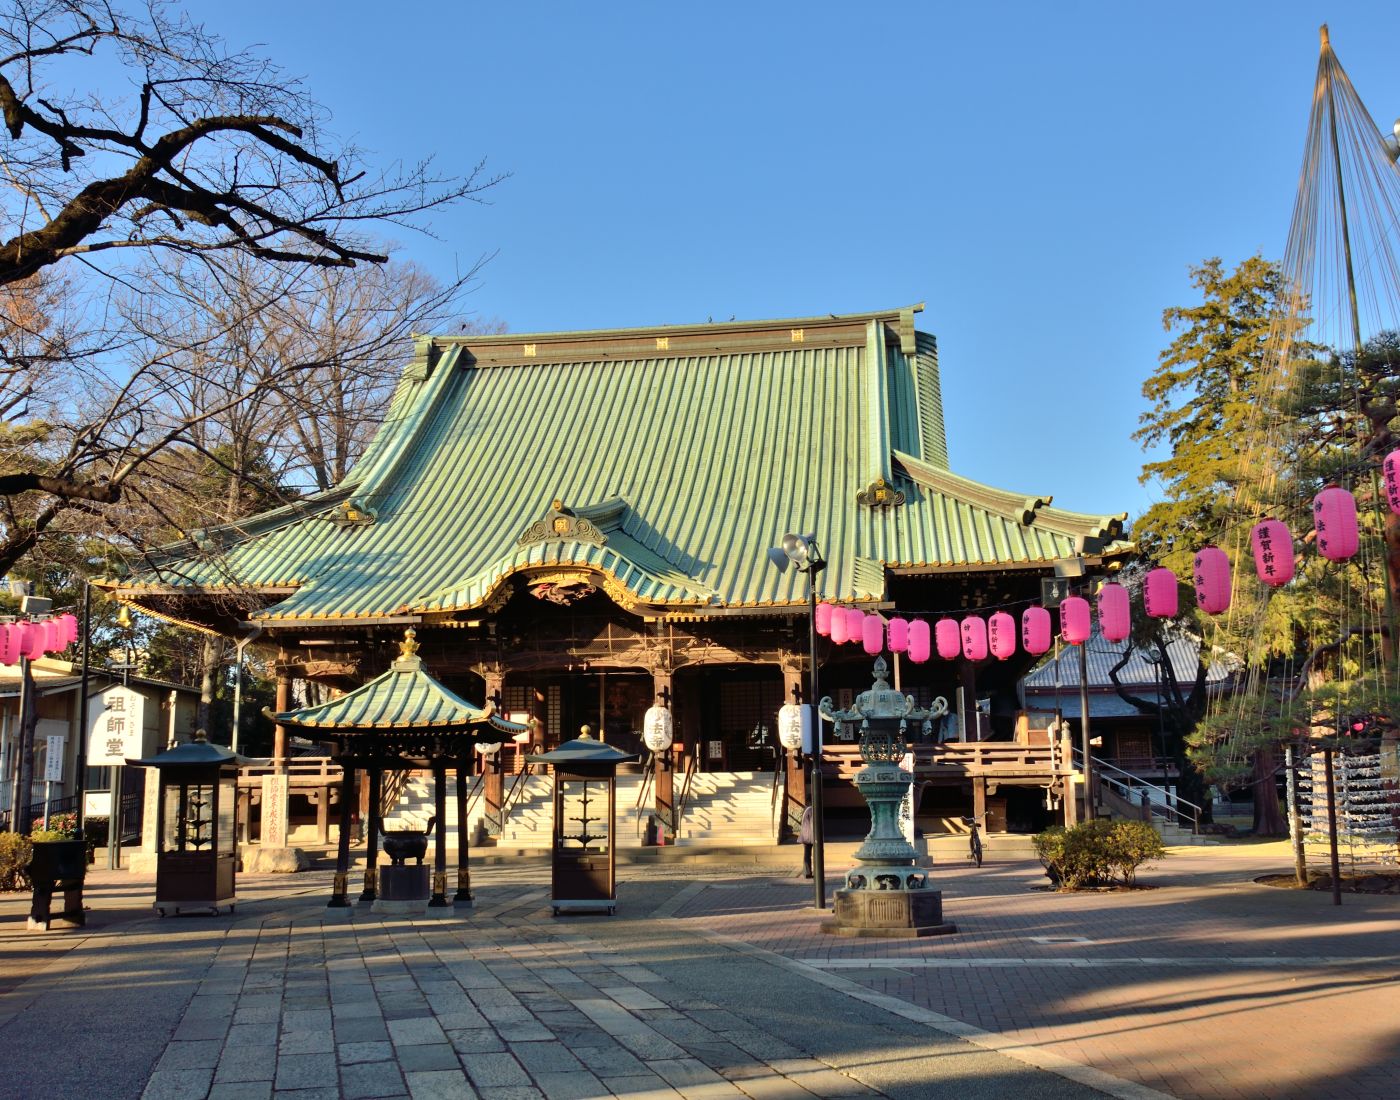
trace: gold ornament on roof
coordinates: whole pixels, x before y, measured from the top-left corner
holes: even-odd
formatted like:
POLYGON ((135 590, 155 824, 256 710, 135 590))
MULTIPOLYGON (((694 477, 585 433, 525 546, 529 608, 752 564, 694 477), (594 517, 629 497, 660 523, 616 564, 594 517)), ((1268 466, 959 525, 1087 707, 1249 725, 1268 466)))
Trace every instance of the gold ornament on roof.
POLYGON ((416 631, 410 627, 405 632, 401 645, 400 660, 406 660, 415 657, 419 649, 419 645, 416 641, 416 631))

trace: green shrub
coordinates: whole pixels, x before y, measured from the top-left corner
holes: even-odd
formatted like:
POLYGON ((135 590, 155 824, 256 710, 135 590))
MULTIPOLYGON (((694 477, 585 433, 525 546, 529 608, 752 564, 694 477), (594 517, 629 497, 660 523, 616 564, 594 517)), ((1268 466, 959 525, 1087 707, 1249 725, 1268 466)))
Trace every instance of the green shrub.
POLYGON ((1137 868, 1145 863, 1165 858, 1166 853, 1160 835, 1150 824, 1140 821, 1115 822, 1110 840, 1110 850, 1116 872, 1126 885, 1134 885, 1137 868))
POLYGON ((30 886, 27 870, 31 858, 32 846, 28 838, 13 832, 0 832, 0 891, 10 891, 27 890, 30 886))
POLYGON ((1156 830, 1144 822, 1092 820, 1070 828, 1054 827, 1039 834, 1033 839, 1036 851, 1051 882, 1067 891, 1091 886, 1111 885, 1116 882, 1133 885, 1138 867, 1147 861, 1162 858, 1165 852, 1156 830))

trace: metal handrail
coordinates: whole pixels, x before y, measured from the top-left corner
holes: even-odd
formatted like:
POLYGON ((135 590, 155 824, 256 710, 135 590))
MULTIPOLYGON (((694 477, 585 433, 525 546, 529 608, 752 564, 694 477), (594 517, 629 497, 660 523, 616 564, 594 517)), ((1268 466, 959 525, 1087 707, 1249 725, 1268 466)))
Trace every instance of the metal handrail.
POLYGON ((673 828, 673 837, 678 840, 686 810, 689 802, 693 777, 698 769, 698 751, 688 755, 679 797, 676 801, 673 810, 674 819, 673 828))
MULTIPOLYGON (((1090 756, 1096 778, 1117 791, 1129 801, 1137 802, 1145 807, 1151 816, 1159 817, 1170 823, 1175 817, 1175 823, 1183 827, 1189 827, 1193 833, 1199 833, 1202 807, 1167 789, 1099 758, 1090 756), (1161 803, 1143 797, 1148 791, 1157 791, 1162 797, 1161 803), (1134 781, 1130 785, 1106 773, 1116 773, 1134 781), (1174 803, 1190 807, 1191 813, 1185 813, 1174 803)), ((1075 762, 1082 768, 1082 752, 1077 748, 1072 751, 1075 762)))
POLYGON ((781 765, 780 755, 775 761, 772 787, 770 795, 770 826, 775 840, 781 839, 782 825, 779 811, 786 806, 786 771, 781 765))
POLYGON ((400 769, 386 772, 381 777, 380 802, 378 809, 380 821, 391 815, 409 781, 410 773, 406 770, 400 769))
POLYGON ((526 753, 518 753, 518 769, 510 789, 503 799, 501 810, 501 825, 503 830, 508 821, 510 813, 522 797, 525 784, 525 780, 530 776, 530 765, 525 761, 526 753))
POLYGON ((652 753, 648 757, 642 771, 642 779, 634 806, 634 816, 635 834, 639 839, 642 835, 643 828, 642 822, 648 797, 649 787, 654 780, 656 761, 656 754, 652 753))

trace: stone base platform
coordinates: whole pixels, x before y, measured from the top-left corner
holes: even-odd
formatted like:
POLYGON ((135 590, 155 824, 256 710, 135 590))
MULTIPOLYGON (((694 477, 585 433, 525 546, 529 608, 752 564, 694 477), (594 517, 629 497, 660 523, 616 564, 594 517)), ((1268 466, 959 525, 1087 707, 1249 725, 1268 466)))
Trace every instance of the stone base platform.
POLYGON ((905 890, 848 889, 836 891, 833 900, 833 919, 822 923, 821 932, 849 937, 911 938, 957 933, 956 925, 943 921, 941 906, 941 891, 925 888, 905 890))

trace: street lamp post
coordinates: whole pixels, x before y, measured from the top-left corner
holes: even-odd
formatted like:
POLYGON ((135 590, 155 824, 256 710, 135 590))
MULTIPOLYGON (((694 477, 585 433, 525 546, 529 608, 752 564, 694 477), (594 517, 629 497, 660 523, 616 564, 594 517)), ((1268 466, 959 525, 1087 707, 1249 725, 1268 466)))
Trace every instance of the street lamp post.
POLYGON ((791 565, 807 575, 809 654, 809 670, 807 703, 810 712, 812 739, 810 796, 812 812, 813 870, 815 907, 820 910, 826 909, 824 866, 824 817, 822 760, 823 752, 818 682, 816 616, 816 576, 826 565, 817 545, 815 534, 799 535, 789 533, 784 535, 781 545, 768 550, 769 561, 782 573, 791 565))

